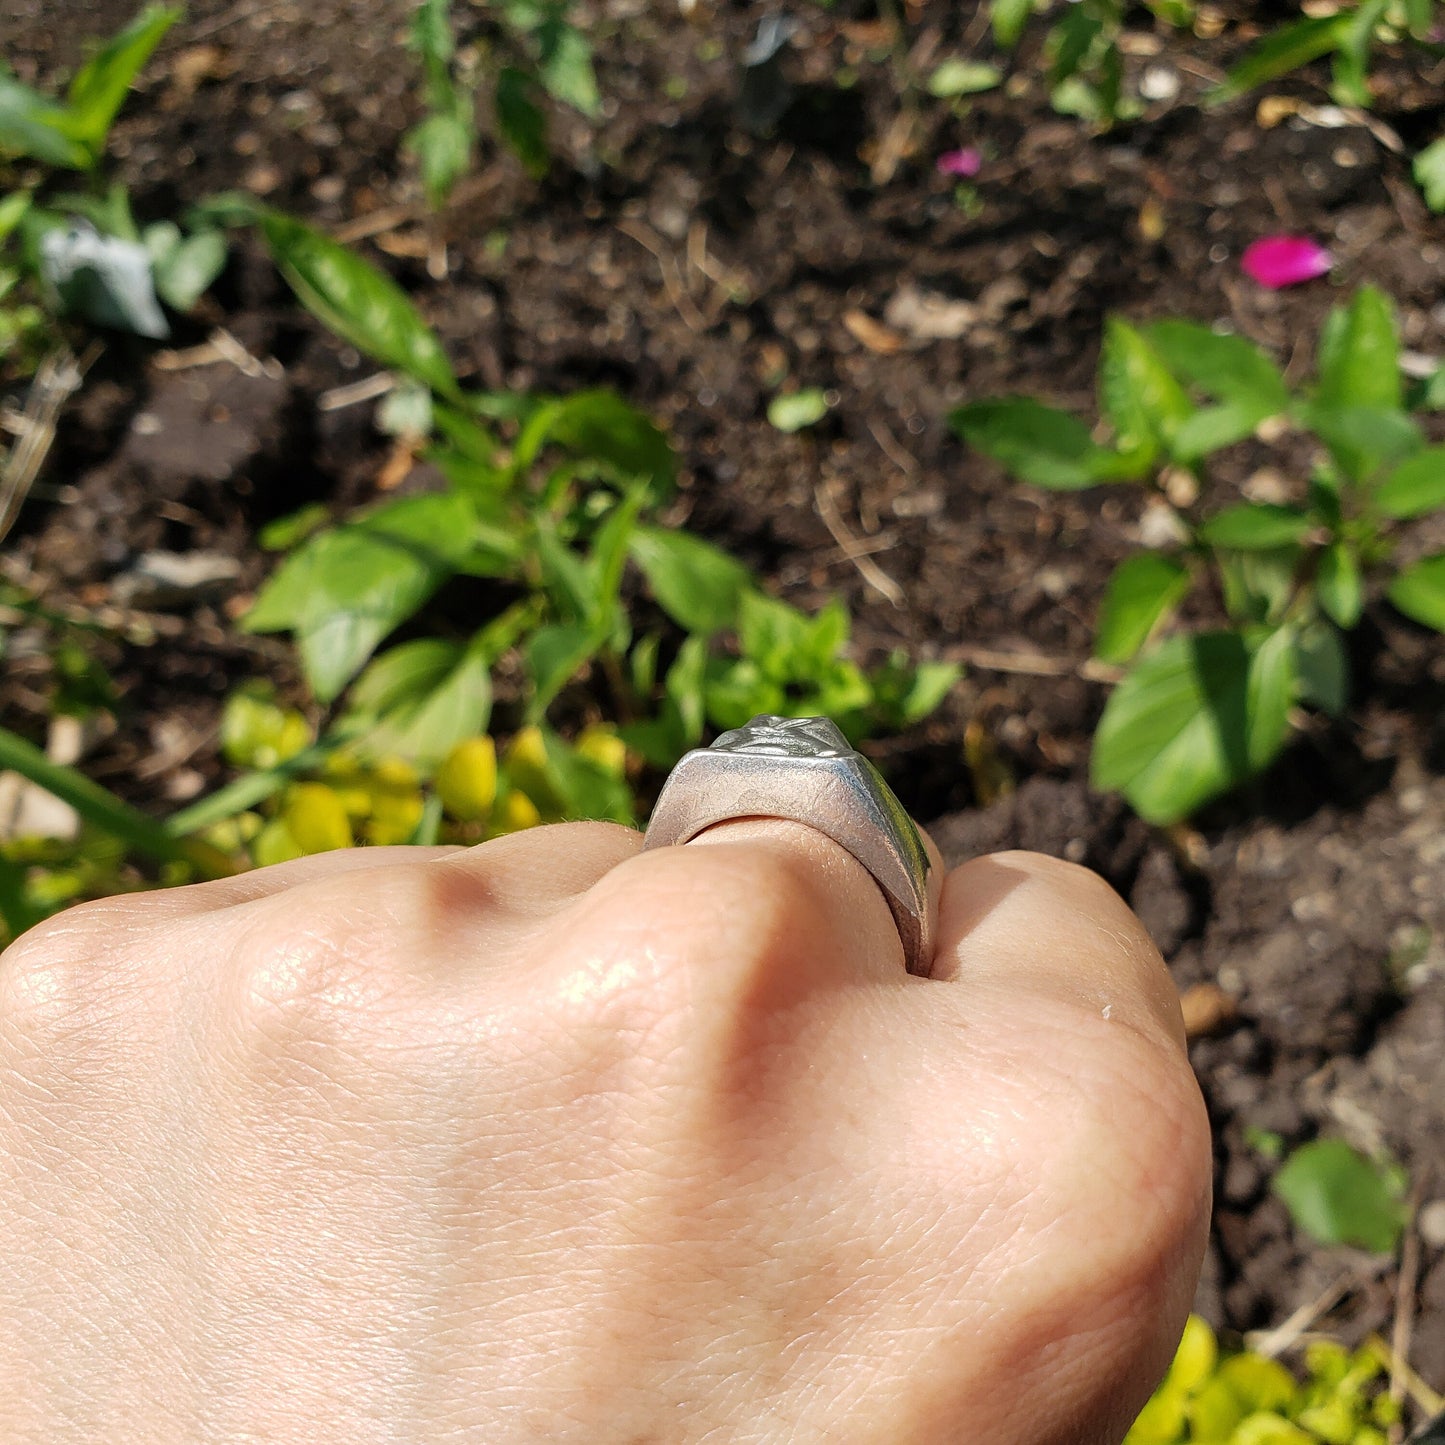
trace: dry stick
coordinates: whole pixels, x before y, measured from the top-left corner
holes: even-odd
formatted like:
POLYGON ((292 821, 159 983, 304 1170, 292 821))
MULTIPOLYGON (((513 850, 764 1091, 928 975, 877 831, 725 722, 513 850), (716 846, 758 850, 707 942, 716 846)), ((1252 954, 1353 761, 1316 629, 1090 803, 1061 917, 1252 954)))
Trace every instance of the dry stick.
POLYGON ((954 644, 944 650, 943 655, 947 660, 960 661, 975 669, 1033 676, 1063 676, 1076 675, 1086 681, 1117 685, 1124 675, 1124 668, 1091 658, 1082 661, 1026 651, 1005 651, 967 644, 954 644))
MULTIPOLYGON (((1420 1264, 1420 1240, 1416 1220, 1423 1192, 1423 1180, 1417 1180, 1410 1199, 1407 1225, 1401 1251, 1400 1264, 1396 1282, 1395 1311, 1390 1340, 1390 1398, 1398 1405, 1403 1403, 1406 1392, 1406 1383, 1402 1367, 1407 1366, 1413 1333, 1416 1285, 1420 1264)), ((1397 1423, 1392 1429, 1391 1440, 1397 1440, 1404 1434, 1397 1423)))
POLYGON ((324 412, 335 411, 385 395, 396 387, 397 379, 392 372, 380 372, 357 381, 333 388, 322 394, 317 401, 317 410, 324 412))
POLYGON ((17 437, 0 466, 0 542, 8 534, 54 441, 56 418, 65 402, 79 387, 87 370, 99 354, 100 346, 97 342, 77 361, 66 348, 47 356, 36 372, 19 421, 17 437))
POLYGON ((816 508, 827 529, 847 560, 852 563, 864 580, 888 600, 895 608, 902 609, 905 605, 905 594, 899 584, 879 567, 868 554, 865 545, 848 530, 829 488, 821 483, 815 487, 814 496, 816 508))
POLYGON ((1381 1272, 1383 1265, 1376 1263, 1360 1269, 1348 1271, 1312 1300, 1301 1306, 1275 1329, 1246 1335, 1246 1342, 1255 1352, 1274 1359, 1297 1344, 1319 1318, 1356 1289, 1365 1280, 1381 1272))

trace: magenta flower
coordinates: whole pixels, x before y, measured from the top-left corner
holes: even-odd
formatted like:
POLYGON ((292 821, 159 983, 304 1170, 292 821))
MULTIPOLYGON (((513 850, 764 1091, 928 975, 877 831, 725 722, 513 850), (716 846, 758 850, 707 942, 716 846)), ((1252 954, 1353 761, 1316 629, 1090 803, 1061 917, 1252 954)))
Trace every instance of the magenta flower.
POLYGON ((1246 274, 1260 284, 1271 289, 1278 289, 1311 280, 1327 274, 1333 266, 1333 259, 1327 250, 1311 238, 1302 236, 1278 235, 1259 239, 1248 246, 1241 259, 1241 265, 1246 274))
POLYGON ((936 170, 942 174, 965 178, 971 178, 978 175, 983 165, 983 156, 979 149, 972 147, 965 147, 941 153, 936 159, 936 170))

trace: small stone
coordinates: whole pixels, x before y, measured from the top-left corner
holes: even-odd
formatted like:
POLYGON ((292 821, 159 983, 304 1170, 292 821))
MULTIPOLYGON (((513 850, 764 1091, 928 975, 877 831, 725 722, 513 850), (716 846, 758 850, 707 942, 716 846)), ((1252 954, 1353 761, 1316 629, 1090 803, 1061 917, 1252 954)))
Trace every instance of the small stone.
POLYGON ((1162 102, 1172 100, 1178 95, 1180 88, 1180 80, 1176 71, 1165 65, 1152 65, 1146 69, 1139 83, 1139 92, 1146 100, 1162 102))
POLYGON ((1420 1209, 1416 1221, 1418 1231, 1423 1242, 1431 1248, 1445 1249, 1445 1196, 1425 1203, 1420 1209))

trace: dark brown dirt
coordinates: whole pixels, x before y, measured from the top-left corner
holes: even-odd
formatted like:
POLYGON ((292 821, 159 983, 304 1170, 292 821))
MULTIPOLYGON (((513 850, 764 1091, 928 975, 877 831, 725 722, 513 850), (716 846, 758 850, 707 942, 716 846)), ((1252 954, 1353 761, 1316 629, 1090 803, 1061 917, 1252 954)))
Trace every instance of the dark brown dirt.
MULTIPOLYGON (((794 7, 804 27, 785 61, 797 95, 770 137, 755 138, 735 121, 733 64, 763 7, 718 4, 691 27, 671 7, 616 0, 590 6, 608 115, 596 131, 563 122, 552 177, 536 186, 491 145, 446 221, 453 273, 429 282, 418 227, 402 223, 367 242, 437 324, 461 373, 482 385, 559 390, 610 384, 669 424, 685 470, 677 519, 730 546, 800 605, 841 594, 855 610, 860 647, 968 658, 977 647, 1082 662, 1107 572, 1139 536, 1140 498, 1123 488, 1060 498, 1020 489, 951 438, 945 413, 963 399, 1027 391, 1086 412, 1105 314, 1229 322, 1307 376, 1311 338, 1338 293, 1368 279, 1395 296, 1411 351, 1445 353, 1445 230, 1409 187, 1408 164, 1364 124, 1259 126, 1253 99, 1211 111, 1198 100, 1246 32, 1214 42, 1140 29, 1129 40, 1130 71, 1155 68, 1179 89, 1137 123, 1097 137, 1049 111, 1035 68, 958 119, 930 104, 925 135, 888 182, 874 183, 866 160, 897 116, 897 91, 850 25, 868 6, 794 7), (1324 238, 1340 262, 1328 282, 1271 294, 1242 279, 1237 256, 1256 236, 1288 228, 1324 238), (837 391, 831 416, 810 435, 782 436, 764 422, 767 399, 787 380, 837 391), (904 591, 898 608, 868 586, 827 529, 816 502, 821 485, 904 591), (978 215, 960 211, 931 158, 962 142, 985 149, 978 215), (860 313, 894 333, 885 355, 859 341, 860 313), (838 67, 857 67, 859 83, 839 90, 838 67)), ((1348 724, 1313 727, 1269 777, 1168 839, 1085 787, 1088 740, 1104 694, 1076 677, 973 669, 939 717, 875 752, 952 859, 999 847, 1039 848, 1096 867, 1136 906, 1185 987, 1208 982, 1236 1001, 1236 1021, 1193 1047, 1216 1125, 1218 1214, 1199 1305, 1218 1324, 1238 1330, 1276 1323, 1344 1277, 1353 1285, 1329 1320, 1351 1335, 1387 1328, 1397 1306, 1397 1271, 1352 1252, 1316 1247, 1292 1229, 1250 1131, 1271 1130, 1293 1145, 1323 1130, 1391 1151, 1409 1167, 1421 1205, 1445 1203, 1445 648, 1380 607, 1355 637, 1356 704, 1348 724), (1018 790, 981 810, 959 740, 967 721, 979 722, 1018 790)), ((280 647, 236 637, 224 624, 268 566, 253 540, 259 522, 315 499, 345 508, 371 496, 388 451, 365 406, 319 411, 319 395, 372 369, 300 316, 251 242, 244 242, 182 345, 222 323, 268 368, 252 376, 228 363, 164 372, 147 349, 113 344, 66 416, 45 478, 7 551, 47 598, 99 605, 147 551, 225 553, 241 566, 231 595, 172 598, 160 640, 114 645, 106 659, 122 691, 121 729, 94 763, 111 785, 154 807, 221 777, 212 741, 219 702, 239 678, 260 672, 293 682, 280 647)), ((331 227, 416 197, 396 142, 417 108, 402 0, 201 1, 172 36, 116 131, 115 154, 143 219, 235 186, 331 227)), ((7 56, 24 76, 50 77, 74 64, 79 40, 127 18, 129 0, 15 0, 7 10, 7 56)), ((1444 74, 1388 58, 1376 113, 1413 146, 1440 131, 1444 74)), ((1445 1388, 1445 1240, 1423 1245, 1413 1363, 1445 1388)), ((979 5, 910 4, 921 45, 971 53, 984 44, 979 5)), ((1231 457, 1222 482, 1234 488, 1271 458, 1251 443, 1231 457)), ((29 682, 6 697, 18 725, 37 728, 40 693, 29 682)), ((1319 105, 1323 71, 1277 88, 1319 105)))

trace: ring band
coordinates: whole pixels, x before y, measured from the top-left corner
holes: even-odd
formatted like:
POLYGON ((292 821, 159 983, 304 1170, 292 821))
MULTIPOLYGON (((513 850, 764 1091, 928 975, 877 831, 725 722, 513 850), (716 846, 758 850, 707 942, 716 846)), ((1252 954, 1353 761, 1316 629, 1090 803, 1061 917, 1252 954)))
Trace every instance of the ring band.
POLYGON ((688 752, 672 770, 658 799, 644 838, 644 849, 684 844, 717 823, 751 817, 786 819, 812 827, 843 847, 871 874, 888 902, 903 946, 908 972, 927 975, 932 961, 934 923, 929 892, 930 859, 911 817, 871 763, 852 748, 834 722, 825 717, 791 718, 762 715, 738 729, 723 733, 710 747, 688 752))

